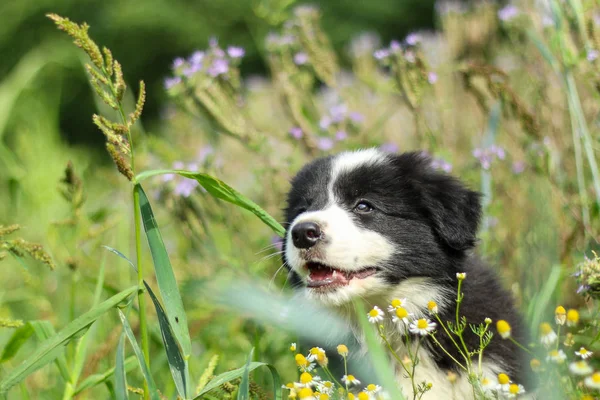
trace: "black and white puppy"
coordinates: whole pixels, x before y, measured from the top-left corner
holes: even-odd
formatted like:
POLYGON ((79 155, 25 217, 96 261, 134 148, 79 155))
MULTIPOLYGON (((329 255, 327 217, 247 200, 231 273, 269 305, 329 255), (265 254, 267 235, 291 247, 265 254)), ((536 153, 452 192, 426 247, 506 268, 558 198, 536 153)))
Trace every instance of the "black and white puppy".
MULTIPOLYGON (((429 158, 421 153, 387 154, 372 148, 318 159, 305 166, 292 181, 286 212, 287 232, 284 245, 284 257, 293 279, 305 295, 326 305, 353 321, 348 312, 351 299, 359 297, 385 311, 393 298, 407 298, 407 309, 414 319, 428 317, 427 303, 431 300, 437 302, 441 321, 455 321, 457 281, 456 274, 465 272, 467 276, 463 283, 464 298, 460 310, 469 323, 480 324, 486 318, 507 320, 512 327, 512 334, 518 341, 526 342, 523 329, 509 293, 503 289, 496 275, 470 252, 477 242, 476 236, 481 214, 480 195, 464 186, 460 181, 431 167, 429 158)), ((426 336, 415 378, 417 384, 426 381, 434 385, 425 395, 423 399, 472 398, 473 391, 465 375, 451 358, 426 336), (453 387, 447 378, 448 370, 459 375, 453 387)), ((496 335, 484 353, 483 372, 493 381, 499 373, 506 373, 514 380, 525 379, 525 357, 516 346, 496 335)), ((401 358, 407 353, 403 335, 408 333, 401 323, 393 326, 390 318, 386 318, 387 329, 399 333, 391 338, 401 358)), ((444 347, 457 361, 462 358, 441 328, 436 335, 444 347)), ((480 341, 467 326, 464 335, 469 349, 477 349, 480 341)), ((397 365, 397 375, 405 393, 413 395, 410 382, 397 365)))

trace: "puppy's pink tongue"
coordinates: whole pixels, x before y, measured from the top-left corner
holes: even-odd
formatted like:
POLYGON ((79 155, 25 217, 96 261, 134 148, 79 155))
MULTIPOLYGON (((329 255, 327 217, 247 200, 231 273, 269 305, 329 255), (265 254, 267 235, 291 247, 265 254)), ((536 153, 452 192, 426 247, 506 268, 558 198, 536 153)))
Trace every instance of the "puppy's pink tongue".
POLYGON ((347 284, 348 280, 344 274, 339 271, 334 270, 329 268, 324 268, 314 269, 312 267, 309 271, 308 286, 314 287, 328 285, 336 283, 339 284, 347 284))

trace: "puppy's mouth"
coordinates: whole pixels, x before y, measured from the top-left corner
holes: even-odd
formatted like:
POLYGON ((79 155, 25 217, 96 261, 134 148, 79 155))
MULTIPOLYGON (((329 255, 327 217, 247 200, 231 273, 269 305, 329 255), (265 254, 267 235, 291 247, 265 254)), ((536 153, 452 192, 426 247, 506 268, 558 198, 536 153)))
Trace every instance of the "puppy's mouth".
POLYGON ((326 291, 349 285, 352 279, 363 279, 373 275, 379 270, 374 267, 370 267, 355 271, 345 271, 338 269, 316 262, 307 262, 305 266, 309 273, 307 281, 307 286, 310 288, 321 291, 326 291))

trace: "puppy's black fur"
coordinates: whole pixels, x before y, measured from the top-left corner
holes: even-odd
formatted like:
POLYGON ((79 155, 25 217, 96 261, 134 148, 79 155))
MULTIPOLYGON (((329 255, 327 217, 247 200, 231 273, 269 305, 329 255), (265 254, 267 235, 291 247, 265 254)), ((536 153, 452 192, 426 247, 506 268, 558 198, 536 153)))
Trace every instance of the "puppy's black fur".
MULTIPOLYGON (((350 211, 358 199, 367 199, 373 206, 373 212, 353 215, 353 222, 365 229, 377 232, 393 243, 399 253, 383 265, 379 265, 381 275, 392 288, 408 278, 425 277, 446 293, 448 306, 440 310, 441 321, 455 321, 457 282, 456 273, 465 272, 468 276, 463 282, 464 297, 459 313, 470 323, 479 324, 489 317, 495 322, 501 319, 508 321, 512 328, 512 336, 521 343, 527 343, 523 326, 509 293, 503 289, 497 276, 472 251, 477 241, 476 236, 481 215, 480 194, 469 189, 458 180, 431 167, 429 158, 420 153, 407 153, 398 155, 385 155, 385 162, 361 165, 337 175, 332 189, 342 208, 350 211)), ((304 212, 322 210, 328 203, 328 188, 332 174, 333 156, 314 160, 302 169, 293 180, 285 213, 288 228, 297 216, 304 212)), ((497 333, 483 356, 501 365, 506 373, 513 377, 525 377, 525 353, 508 340, 502 340, 497 333)), ((440 369, 460 372, 456 364, 427 337, 426 346, 440 369)), ((436 336, 457 361, 462 359, 455 347, 440 328, 436 336)), ((467 327, 463 335, 469 349, 478 349, 480 339, 467 327)), ((294 271, 290 271, 296 283, 302 286, 302 281, 294 271)), ((494 325, 490 329, 495 332, 494 325)))

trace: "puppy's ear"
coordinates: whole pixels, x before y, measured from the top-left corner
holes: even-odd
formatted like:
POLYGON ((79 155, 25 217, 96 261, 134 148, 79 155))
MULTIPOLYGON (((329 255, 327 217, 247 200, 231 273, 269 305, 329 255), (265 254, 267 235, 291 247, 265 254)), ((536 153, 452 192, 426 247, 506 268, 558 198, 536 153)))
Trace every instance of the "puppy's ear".
POLYGON ((477 232, 482 212, 480 200, 481 195, 474 191, 470 190, 455 178, 429 168, 422 181, 424 188, 423 194, 424 204, 432 220, 435 231, 448 246, 456 250, 467 250, 475 245, 477 232))

